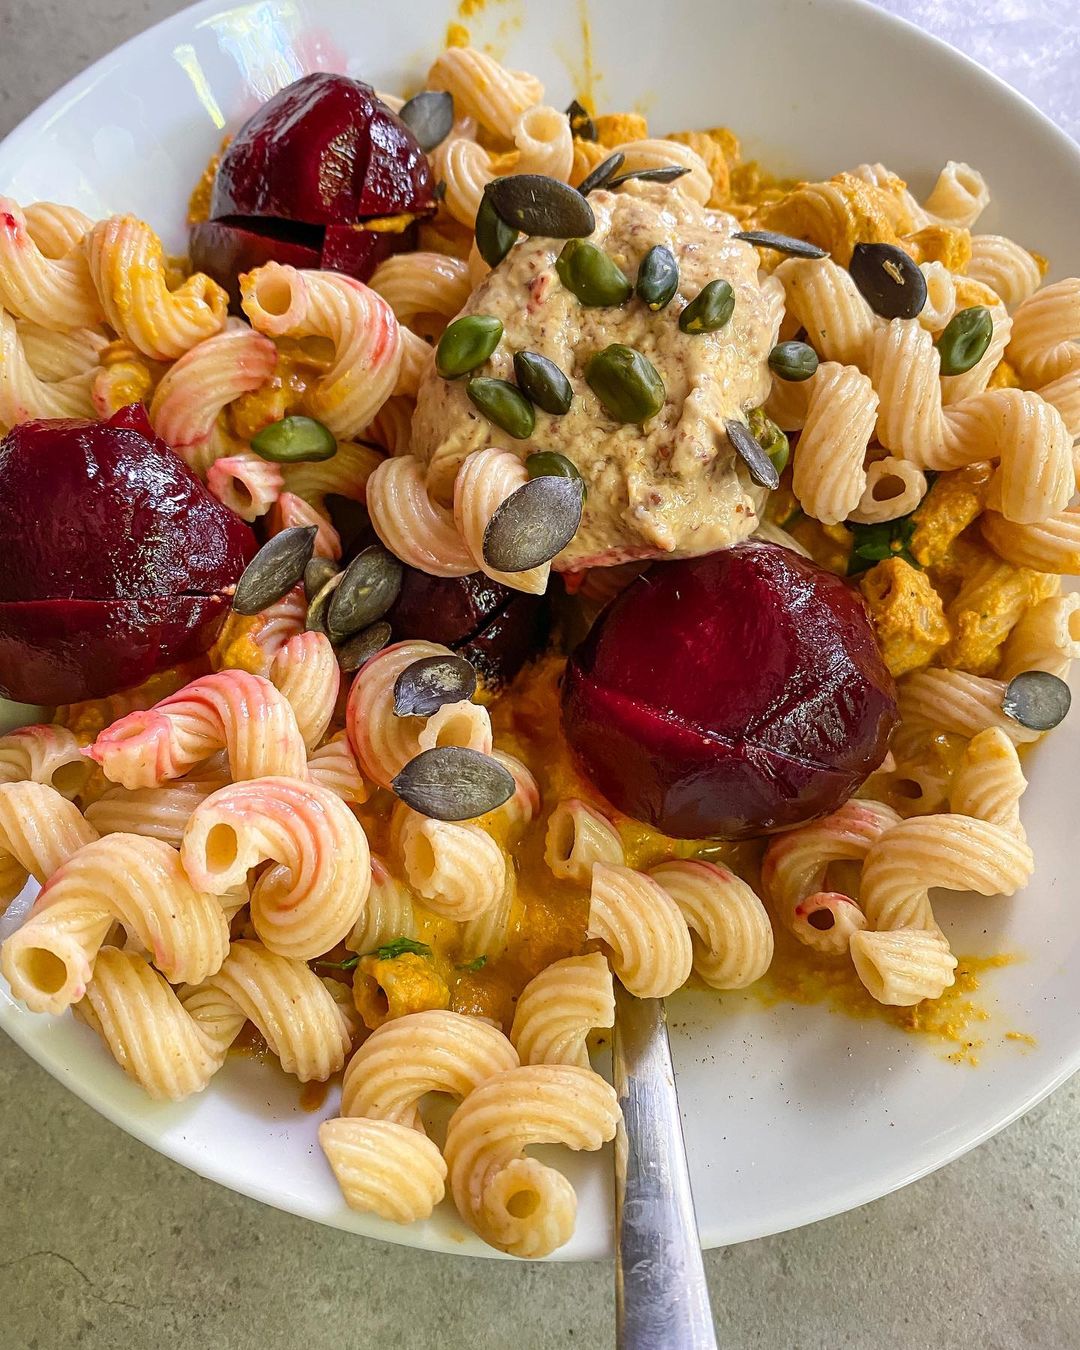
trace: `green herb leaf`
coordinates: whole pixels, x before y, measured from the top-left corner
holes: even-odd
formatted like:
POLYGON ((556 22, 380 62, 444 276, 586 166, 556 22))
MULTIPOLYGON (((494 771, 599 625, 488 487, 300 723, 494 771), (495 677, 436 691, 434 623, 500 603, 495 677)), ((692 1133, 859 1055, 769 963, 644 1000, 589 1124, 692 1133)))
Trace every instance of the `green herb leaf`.
POLYGON ((486 954, 483 954, 466 963, 456 965, 455 969, 462 971, 477 971, 481 969, 486 965, 488 958, 486 954))
POLYGON ((379 960, 393 960, 405 954, 414 954, 430 958, 433 954, 430 946, 406 936, 400 936, 375 949, 368 955, 373 955, 379 960))
POLYGON ((878 562, 897 557, 917 568, 922 567, 911 553, 909 548, 917 525, 912 516, 908 515, 894 520, 875 524, 847 524, 853 536, 853 543, 848 565, 847 576, 858 575, 878 562))
POLYGON ((348 970, 355 969, 361 959, 359 955, 353 955, 340 962, 331 962, 323 960, 316 960, 314 964, 325 970, 348 970))

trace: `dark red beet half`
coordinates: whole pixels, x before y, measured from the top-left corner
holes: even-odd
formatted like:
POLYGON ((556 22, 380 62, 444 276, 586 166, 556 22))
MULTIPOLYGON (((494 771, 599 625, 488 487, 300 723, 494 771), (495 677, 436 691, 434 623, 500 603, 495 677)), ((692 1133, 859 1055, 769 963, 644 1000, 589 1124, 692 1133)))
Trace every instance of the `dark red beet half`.
POLYGON ((415 225, 400 231, 379 231, 367 229, 362 225, 331 225, 326 227, 323 243, 320 264, 324 270, 342 272, 361 281, 367 281, 380 263, 395 253, 415 247, 417 232, 415 225))
POLYGON ((199 654, 211 641, 227 609, 226 589, 236 582, 257 544, 251 529, 208 493, 182 460, 151 431, 144 409, 132 405, 104 423, 77 420, 31 421, 16 427, 0 443, 0 555, 7 561, 0 574, 0 640, 3 646, 0 694, 26 702, 67 702, 114 692, 160 669, 199 654))
POLYGON ((472 663, 489 688, 510 682, 528 660, 543 648, 549 632, 549 615, 546 597, 531 596, 508 588, 478 573, 460 578, 439 578, 406 566, 400 595, 386 617, 392 628, 393 640, 422 639, 450 646, 472 663))
POLYGON ((321 263, 321 231, 316 227, 297 227, 288 222, 258 221, 251 222, 231 221, 206 221, 193 226, 190 237, 189 250, 193 270, 207 274, 228 291, 233 309, 238 312, 240 304, 238 276, 271 261, 306 269, 318 269, 321 263))
POLYGON ((433 185, 429 162, 409 129, 379 100, 371 86, 337 73, 317 72, 297 80, 265 103, 241 128, 222 156, 211 200, 210 219, 267 217, 310 224, 353 222, 365 216, 429 212, 434 208, 433 185))
POLYGON ((860 598, 844 581, 783 547, 749 542, 721 553, 652 566, 610 605, 568 661, 562 696, 563 730, 585 773, 618 809, 675 837, 736 839, 772 832, 824 815, 847 799, 882 760, 897 717, 894 689, 860 598))

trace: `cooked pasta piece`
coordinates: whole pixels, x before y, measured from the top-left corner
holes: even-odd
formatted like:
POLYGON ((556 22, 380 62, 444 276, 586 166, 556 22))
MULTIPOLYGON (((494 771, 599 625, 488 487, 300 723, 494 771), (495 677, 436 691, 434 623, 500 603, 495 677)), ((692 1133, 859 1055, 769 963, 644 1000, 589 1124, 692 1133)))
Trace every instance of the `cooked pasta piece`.
POLYGON ((364 1118, 335 1118, 322 1121, 318 1128, 319 1142, 348 1206, 359 1212, 371 1212, 388 1221, 405 1225, 429 1216, 445 1194, 446 1164, 437 1145, 421 1133, 392 1121, 364 1118))
POLYGON ((305 631, 308 604, 302 585, 298 585, 256 616, 241 616, 231 612, 210 653, 213 665, 217 668, 242 669, 268 679, 274 657, 290 638, 305 631))
POLYGON ((814 260, 786 259, 772 274, 783 283, 786 309, 797 327, 805 328, 808 341, 823 360, 862 367, 866 365, 874 332, 882 324, 855 285, 847 269, 830 259, 814 260))
POLYGON ((1038 291, 1018 307, 1014 315, 1012 336, 1007 356, 1024 379, 1035 385, 1048 383, 1080 365, 1080 348, 1076 345, 1080 337, 1080 277, 1071 277, 1052 284, 1038 291))
POLYGON ((969 738, 990 727, 999 726, 1014 744, 1024 744, 1038 739, 1043 733, 1027 728, 1004 713, 1001 706, 1006 685, 1001 681, 973 675, 963 671, 930 669, 915 672, 903 679, 899 686, 899 708, 903 721, 908 724, 922 723, 969 738))
POLYGON ((989 728, 973 738, 966 747, 952 783, 949 804, 951 813, 977 818, 1012 830, 1025 837, 1020 822, 1019 801, 1027 785, 1015 747, 999 728, 989 728))
POLYGON ((927 894, 933 888, 976 892, 982 896, 1013 895, 1030 877, 1035 862, 1030 848, 1014 829, 964 815, 940 814, 907 819, 892 827, 869 849, 863 866, 860 899, 870 927, 878 931, 917 928, 932 930, 937 927, 927 894))
POLYGON ((93 372, 76 375, 57 382, 46 382, 38 377, 24 352, 15 320, 0 308, 0 430, 5 431, 25 421, 40 418, 56 418, 93 417, 95 410, 91 395, 93 372))
POLYGON ((836 899, 837 892, 825 890, 829 865, 844 861, 861 861, 873 845, 900 820, 898 813, 881 801, 852 799, 824 818, 776 836, 769 841, 762 865, 762 884, 778 919, 804 944, 829 955, 846 953, 850 933, 865 926, 865 919, 857 904, 847 910, 836 899))
POLYGON ((847 267, 856 243, 895 242, 896 233, 889 217, 895 209, 895 200, 876 183, 867 182, 851 173, 841 173, 826 181, 800 183, 777 201, 764 205, 759 222, 766 228, 806 239, 829 251, 838 264, 847 267))
POLYGON ((530 478, 524 464, 518 455, 495 446, 467 455, 458 469, 454 486, 454 518, 457 530, 476 568, 502 585, 531 594, 543 594, 547 587, 551 568, 549 562, 524 571, 503 572, 491 567, 484 558, 483 545, 486 528, 500 505, 530 478))
POLYGON ((69 800, 77 797, 85 785, 92 766, 82 754, 78 740, 67 727, 47 723, 21 727, 0 737, 0 784, 26 780, 50 786, 69 800))
POLYGON ((462 960, 469 963, 482 955, 486 960, 493 960, 502 955, 508 945, 516 895, 516 873, 513 861, 508 855, 504 857, 504 879, 500 895, 496 902, 482 913, 459 925, 458 939, 462 960))
POLYGON ((523 111, 513 127, 511 137, 519 154, 517 172, 544 175, 566 182, 574 165, 573 139, 567 114, 553 107, 539 104, 523 111))
POLYGON ((573 1065, 529 1065, 496 1074, 477 1086, 456 1110, 450 1122, 444 1151, 452 1194, 461 1217, 488 1243, 515 1256, 538 1258, 549 1254, 570 1239, 575 1225, 576 1199, 572 1186, 559 1172, 524 1155, 530 1145, 559 1143, 576 1150, 595 1151, 614 1136, 620 1114, 614 1089, 593 1071, 573 1065))
POLYGON ((54 259, 64 257, 80 244, 93 223, 81 210, 72 206, 46 201, 38 201, 27 204, 24 210, 27 232, 34 243, 46 257, 54 259))
POLYGON ((424 751, 443 746, 461 746, 476 750, 480 753, 488 753, 491 748, 491 729, 490 718, 486 708, 466 700, 443 705, 426 719, 417 739, 419 750, 424 751))
POLYGON ((510 70, 485 53, 470 47, 453 47, 441 52, 428 71, 427 87, 452 93, 457 114, 474 118, 489 132, 506 137, 522 112, 543 100, 544 87, 536 77, 525 72, 510 70))
POLYGON ((81 848, 98 837, 98 832, 83 816, 75 805, 45 783, 21 781, 0 783, 0 912, 18 895, 29 877, 42 884, 81 848))
POLYGON ((926 286, 926 302, 916 318, 921 327, 932 333, 941 332, 949 322, 957 308, 956 282, 951 272, 939 262, 923 262, 920 267, 926 286))
POLYGON ((131 833, 153 838, 179 849, 187 823, 196 808, 225 782, 224 776, 189 781, 180 780, 158 787, 139 788, 131 790, 118 786, 112 787, 85 809, 86 820, 101 834, 131 833))
POLYGON ((181 850, 184 867, 194 883, 219 896, 244 883, 249 869, 269 860, 277 865, 261 872, 251 889, 250 910, 253 928, 269 952, 305 961, 328 951, 351 932, 364 911, 371 879, 370 857, 365 832, 344 802, 329 789, 293 778, 267 777, 222 787, 196 808, 185 830, 181 850))
POLYGON ((979 523, 983 537, 999 556, 1017 567, 1028 567, 1041 571, 1064 575, 1080 572, 1080 505, 1055 513, 1038 522, 1023 524, 1010 521, 997 512, 989 511, 982 516, 979 523))
POLYGON ((392 395, 381 407, 365 433, 365 438, 387 450, 391 455, 404 456, 409 454, 411 439, 411 424, 415 401, 399 395, 392 395))
POLYGON ((809 386, 807 410, 794 456, 792 489, 805 513, 825 524, 836 524, 846 519, 860 504, 868 480, 863 463, 877 415, 878 399, 870 380, 855 367, 827 362, 820 366, 811 380, 804 383, 809 386))
POLYGON ((446 319, 454 317, 463 307, 472 289, 467 262, 439 253, 419 251, 394 255, 377 266, 369 284, 392 308, 399 322, 409 324, 420 315, 438 315, 446 319))
POLYGON ((625 862, 623 846, 619 834, 610 820, 597 809, 577 798, 570 798, 559 803, 549 818, 546 833, 544 859, 553 875, 560 880, 569 880, 583 886, 589 885, 594 865, 598 863, 621 865, 625 862))
POLYGON ((653 878, 631 868, 598 862, 592 868, 588 935, 601 941, 609 951, 611 967, 628 991, 639 997, 665 997, 685 983, 692 969, 693 950, 687 925, 675 902, 653 878))
POLYGON ((964 282, 961 278, 958 284, 958 309, 970 307, 978 303, 985 303, 990 312, 993 326, 989 345, 980 360, 969 370, 961 374, 941 377, 940 383, 943 405, 952 405, 985 391, 999 367, 1010 339, 1012 330, 1012 320, 1004 306, 993 293, 972 297, 968 302, 960 303, 959 294, 964 282))
POLYGON ((401 362, 397 380, 392 391, 392 396, 415 400, 424 377, 433 360, 433 347, 425 340, 407 328, 401 326, 399 333, 401 344, 401 362))
POLYGON ((299 731, 309 754, 320 743, 333 718, 341 681, 341 673, 333 647, 326 635, 316 632, 305 632, 289 639, 276 654, 269 673, 271 681, 292 707, 299 731))
POLYGON ((932 222, 970 229, 989 203, 990 194, 982 174, 963 162, 949 160, 941 171, 932 190, 923 205, 924 214, 932 222))
POLYGON ((569 957, 552 963, 529 981, 518 998, 510 1038, 524 1064, 570 1064, 586 1069, 590 1067, 586 1038, 593 1029, 613 1027, 615 1007, 611 972, 605 959, 599 952, 586 955, 569 957))
POLYGON ((308 410, 340 439, 352 439, 370 423, 383 402, 393 393, 402 364, 402 335, 390 306, 370 288, 343 274, 293 268, 270 262, 245 274, 241 282, 242 307, 255 329, 272 337, 324 337, 333 344, 335 356, 330 367, 307 396, 308 410))
POLYGON ((721 989, 743 988, 762 977, 771 963, 774 949, 773 927, 761 900, 747 883, 726 868, 699 860, 675 860, 653 867, 649 874, 675 903, 691 932, 694 971, 711 987, 721 989))
POLYGON ((1066 679, 1073 660, 1080 657, 1080 593, 1072 592, 1065 595, 1044 599, 1023 615, 1010 634, 1003 647, 999 677, 1006 683, 1023 671, 1039 669, 1066 679))
POLYGON ((80 329, 67 333, 57 333, 29 321, 16 321, 16 331, 26 360, 37 377, 47 383, 55 383, 70 378, 90 375, 98 366, 103 353, 110 344, 99 329, 80 329))
MULTIPOLYGON (((36 239, 28 217, 13 199, 0 196, 0 306, 12 316, 33 322, 48 330, 62 333, 93 327, 105 316, 84 255, 69 235, 49 240, 55 247, 48 248, 40 237, 36 239)), ((69 211, 72 222, 82 223, 84 234, 91 226, 90 220, 71 208, 57 208, 69 211)))
POLYGON ((1007 308, 1014 309, 1032 296, 1041 284, 1042 276, 1038 262, 1032 255, 1011 239, 999 235, 986 234, 971 236, 971 258, 967 268, 967 276, 988 286, 995 291, 1007 308))
POLYGON ((936 929, 903 928, 886 932, 862 930, 851 935, 850 950, 857 974, 871 996, 880 1003, 895 1006, 911 1006, 925 999, 938 999, 954 982, 954 971, 957 963, 944 936, 936 929))
POLYGON ((42 888, 25 923, 5 940, 0 951, 0 964, 14 994, 34 1012, 59 1013, 84 996, 99 951, 116 921, 151 954, 154 963, 171 983, 202 980, 219 968, 228 950, 228 926, 221 905, 214 895, 194 889, 175 850, 157 840, 128 834, 114 834, 85 844, 54 872, 42 888))
POLYGON ((367 481, 384 458, 369 445, 341 441, 331 459, 320 461, 306 461, 282 466, 285 489, 290 493, 302 498, 323 515, 327 514, 326 497, 331 494, 362 502, 366 500, 367 481))
POLYGON ((342 545, 340 537, 328 516, 297 495, 289 491, 283 491, 276 499, 266 519, 266 528, 268 535, 273 536, 289 528, 315 526, 317 531, 313 555, 338 561, 342 554, 342 545))
POLYGON ((915 465, 891 455, 870 463, 866 470, 866 485, 856 509, 850 512, 849 518, 860 523, 875 523, 897 519, 913 512, 926 494, 928 486, 924 473, 915 465))
POLYGON ((340 731, 310 753, 306 772, 310 780, 332 791, 347 803, 356 805, 365 803, 371 795, 371 790, 364 778, 354 756, 345 731, 340 731))
POLYGON ((495 158, 473 138, 451 134, 433 153, 433 169, 446 184, 445 199, 446 208, 454 219, 464 226, 473 228, 486 187, 497 175, 495 158))
POLYGON ((384 545, 405 563, 435 576, 461 576, 475 573, 477 567, 448 510, 429 497, 423 468, 415 456, 403 455, 385 460, 368 479, 366 499, 372 525, 384 545))
POLYGON ((400 855, 410 887, 424 898, 427 908, 438 915, 461 922, 476 918, 498 903, 503 890, 505 865, 503 852, 496 841, 480 826, 469 822, 455 823, 429 819, 408 808, 398 807, 395 824, 400 855))
POLYGON ((490 753, 514 778, 515 790, 510 798, 487 817, 489 825, 502 825, 508 833, 519 831, 530 824, 539 813, 541 801, 539 786, 531 770, 518 758, 494 747, 490 753))
POLYGON ((412 895, 406 886, 390 873, 384 861, 373 853, 370 858, 371 881, 366 908, 345 940, 345 945, 353 952, 369 953, 399 937, 412 937, 416 931, 412 895))
POLYGON ((304 777, 307 752, 289 701, 267 679, 238 670, 229 670, 202 677, 147 710, 130 713, 102 732, 85 752, 100 765, 109 779, 127 788, 150 787, 178 777, 222 748, 227 751, 232 779, 238 781, 276 775, 304 777))
POLYGON ((123 338, 153 360, 174 360, 224 328, 227 317, 228 297, 222 288, 205 275, 196 272, 173 291, 168 288, 162 242, 149 226, 132 215, 112 217, 94 224, 83 243, 93 281, 109 324, 123 338))
POLYGON ((703 206, 707 204, 713 192, 712 177, 704 160, 692 147, 679 141, 657 138, 644 138, 621 142, 616 149, 625 157, 621 172, 633 172, 662 168, 674 165, 688 169, 688 173, 675 180, 672 187, 703 206))
POLYGON ((284 476, 279 466, 252 453, 243 451, 216 458, 206 471, 206 482, 211 493, 226 506, 245 521, 252 522, 269 511, 282 492, 284 485, 284 476))

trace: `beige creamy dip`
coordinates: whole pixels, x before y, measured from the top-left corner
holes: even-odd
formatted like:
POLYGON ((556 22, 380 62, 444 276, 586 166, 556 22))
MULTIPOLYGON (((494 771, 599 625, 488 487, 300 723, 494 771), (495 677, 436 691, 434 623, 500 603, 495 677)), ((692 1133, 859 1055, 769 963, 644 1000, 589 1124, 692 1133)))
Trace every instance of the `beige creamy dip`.
POLYGON ((554 563, 562 571, 656 556, 693 556, 729 546, 753 532, 765 491, 753 485, 724 432, 725 419, 740 418, 767 398, 770 381, 766 358, 775 341, 782 311, 782 291, 775 282, 759 278, 756 249, 730 236, 740 227, 732 217, 704 209, 670 186, 632 183, 614 194, 601 190, 590 195, 597 223, 591 242, 606 250, 632 281, 645 252, 658 243, 670 249, 679 264, 680 289, 667 308, 655 314, 636 298, 621 307, 586 307, 561 283, 554 266, 564 241, 538 238, 522 239, 473 292, 463 312, 498 316, 505 332, 493 357, 479 373, 513 381, 512 355, 523 348, 547 356, 566 373, 575 391, 571 410, 561 418, 537 410, 535 431, 528 441, 515 440, 489 422, 467 399, 464 380, 445 381, 430 370, 421 386, 412 429, 412 451, 428 464, 428 488, 436 498, 449 503, 456 469, 469 453, 494 445, 525 456, 538 450, 556 451, 574 462, 587 484, 588 495, 579 532, 554 563), (615 341, 637 349, 651 361, 665 382, 666 405, 643 426, 614 422, 584 381, 584 367, 593 354, 615 341), (687 336, 678 329, 679 312, 707 283, 719 277, 730 282, 736 295, 733 319, 719 332, 687 336))

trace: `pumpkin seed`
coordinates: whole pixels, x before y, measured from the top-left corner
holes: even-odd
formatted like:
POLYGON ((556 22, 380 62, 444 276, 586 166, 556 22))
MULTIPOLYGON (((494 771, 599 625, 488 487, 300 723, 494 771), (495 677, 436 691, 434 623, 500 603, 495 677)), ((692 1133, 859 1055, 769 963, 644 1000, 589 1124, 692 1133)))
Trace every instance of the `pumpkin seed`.
POLYGON ((402 585, 403 567, 400 561, 380 544, 366 547, 350 562, 333 594, 326 616, 326 626, 332 641, 339 641, 367 627, 384 616, 396 600, 402 585))
POLYGON ((246 568, 236 586, 232 604, 233 611, 241 615, 250 616, 257 614, 281 598, 302 580, 307 565, 313 553, 317 531, 316 526, 296 526, 285 530, 272 537, 256 554, 246 568))
POLYGON ((1047 731, 1057 726, 1070 711, 1071 693, 1067 683, 1055 675, 1039 670, 1029 670, 1016 675, 1008 684, 1003 695, 1002 710, 1011 719, 1032 730, 1047 731))
POLYGON ((612 191, 626 183, 633 180, 648 182, 670 183, 684 176, 690 172, 690 167, 671 165, 630 171, 612 179, 606 184, 607 188, 612 191))
POLYGON ((444 378, 455 378, 466 374, 483 364, 494 352, 503 334, 503 324, 498 318, 487 315, 464 315, 450 323, 444 332, 437 346, 435 362, 437 373, 444 378))
POLYGON ((445 197, 447 189, 447 183, 445 179, 441 179, 437 181, 432 189, 432 197, 437 202, 442 201, 445 197))
POLYGON ((638 296, 654 313, 664 309, 677 292, 679 279, 678 265, 672 253, 663 245, 655 245, 644 256, 638 270, 635 289, 638 296))
POLYGON ((390 784, 396 795, 414 810, 430 818, 445 821, 456 821, 473 819, 494 810, 510 798, 516 789, 514 778, 505 767, 489 756, 464 747, 444 746, 424 751, 406 764, 390 784))
POLYGON ((585 369, 586 380, 609 414, 617 421, 628 423, 641 423, 658 413, 664 403, 666 392, 662 379, 651 362, 635 349, 615 343, 590 357, 585 369))
POLYGON ((323 587, 339 570, 336 564, 330 559, 322 557, 312 557, 305 570, 303 579, 306 598, 309 604, 315 596, 323 587))
POLYGON ((746 425, 733 419, 725 421, 725 429, 732 446, 745 463, 752 482, 765 488, 774 489, 779 486, 779 473, 767 454, 746 425))
POLYGON ((337 452, 337 441, 329 429, 320 422, 310 417, 294 415, 265 426, 250 442, 252 450, 265 460, 278 463, 317 462, 332 458, 337 452))
POLYGON ((475 240, 478 252, 489 267, 494 268, 501 262, 517 240, 519 231, 502 220, 497 213, 486 190, 477 213, 475 227, 475 240))
POLYGON ((733 237, 760 247, 770 248, 790 256, 808 259, 820 259, 829 256, 828 251, 812 243, 779 233, 765 230, 737 231, 733 237))
POLYGON ((722 279, 717 279, 708 283, 684 308, 680 314, 678 324, 681 331, 690 335, 718 331, 727 325, 731 318, 735 307, 735 295, 730 283, 722 279))
POLYGON ((778 474, 782 474, 787 464, 790 453, 790 444, 786 435, 775 422, 766 416, 762 408, 754 408, 748 415, 748 429, 772 462, 778 474))
POLYGON ((955 314, 936 341, 940 359, 940 373, 944 376, 960 375, 972 369, 985 355, 993 336, 993 319, 989 309, 983 306, 973 306, 955 314))
POLYGON ((582 181, 576 189, 582 196, 587 196, 593 191, 606 188, 622 167, 625 162, 625 155, 621 152, 616 151, 597 165, 582 181))
POLYGON ((582 304, 591 307, 622 305, 629 299, 633 290, 630 281, 614 261, 600 248, 583 240, 575 238, 568 241, 561 251, 556 263, 556 270, 564 286, 574 294, 582 304))
POLYGON ((573 389, 568 379, 556 363, 538 353, 518 350, 513 357, 514 370, 518 386, 534 405, 552 415, 559 416, 567 413, 572 403, 573 389))
POLYGON ((335 591, 341 583, 344 573, 336 572, 320 589, 309 604, 305 626, 306 631, 317 632, 330 636, 327 624, 327 612, 335 591))
POLYGON ((566 109, 566 115, 569 121, 571 131, 573 136, 581 140, 595 142, 597 138, 595 125, 586 108, 578 99, 574 98, 566 109))
POLYGON ((516 439, 527 439, 533 432, 535 425, 535 414, 531 403, 515 386, 504 380, 485 377, 477 377, 469 380, 466 386, 467 395, 476 407, 495 425, 516 439))
POLYGON ((913 319, 922 311, 927 299, 926 280, 919 267, 907 253, 894 245, 860 243, 855 246, 848 269, 857 288, 875 313, 887 319, 913 319))
POLYGON ((776 375, 789 382, 801 382, 812 377, 818 368, 819 358, 813 348, 801 341, 792 340, 779 343, 769 352, 768 364, 776 375))
POLYGON ((338 663, 343 673, 348 674, 359 669, 389 642, 392 635, 391 625, 382 619, 360 632, 337 649, 338 663))
POLYGON ((409 127, 423 151, 428 154, 450 135, 454 122, 454 99, 449 92, 429 90, 424 90, 409 99, 400 110, 398 116, 409 127))
POLYGON ((414 716, 429 717, 445 704, 467 701, 473 697, 477 686, 476 672, 469 662, 460 656, 447 655, 419 659, 408 666, 398 677, 394 686, 394 712, 397 717, 414 716))
POLYGON ((500 504, 485 529, 482 547, 484 559, 492 569, 510 573, 522 572, 542 565, 557 555, 573 538, 580 523, 584 497, 583 485, 579 479, 560 476, 540 476, 527 481, 500 504))
POLYGON ((595 230, 595 216, 581 192, 550 176, 535 174, 518 174, 494 179, 485 190, 497 214, 506 224, 532 236, 559 238, 585 237, 595 230))
POLYGON ((566 457, 556 452, 545 451, 532 454, 526 458, 525 465, 530 478, 551 477, 562 477, 576 480, 580 483, 583 503, 587 496, 587 487, 576 465, 566 457))

